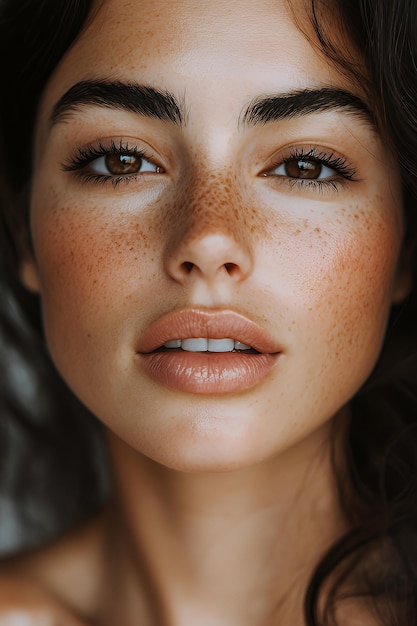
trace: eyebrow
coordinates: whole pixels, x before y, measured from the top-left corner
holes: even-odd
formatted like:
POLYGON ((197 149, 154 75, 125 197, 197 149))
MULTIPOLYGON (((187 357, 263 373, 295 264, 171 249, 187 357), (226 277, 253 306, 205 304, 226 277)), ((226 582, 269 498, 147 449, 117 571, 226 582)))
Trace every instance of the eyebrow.
POLYGON ((175 96, 167 91, 159 90, 149 86, 117 81, 86 80, 77 83, 64 94, 54 106, 50 118, 51 126, 63 120, 71 113, 85 106, 96 106, 127 111, 144 116, 158 119, 162 121, 169 121, 181 126, 185 119, 185 113, 183 105, 177 100, 175 96))
POLYGON ((376 126, 374 115, 368 106, 357 96, 347 91, 328 87, 317 89, 302 89, 282 94, 257 98, 253 100, 241 116, 240 123, 246 126, 250 126, 291 119, 315 113, 338 110, 358 117, 375 128, 376 126))
MULTIPOLYGON (((186 120, 185 106, 172 93, 145 85, 129 82, 98 80, 85 80, 77 83, 68 90, 54 106, 50 118, 51 126, 63 120, 71 113, 85 106, 95 106, 123 110, 163 121, 169 121, 182 127, 186 120)), ((253 100, 240 116, 239 125, 252 126, 291 119, 315 113, 338 110, 358 117, 375 128, 376 124, 374 115, 368 106, 357 96, 345 90, 327 87, 316 89, 302 89, 281 94, 258 97, 253 100)))

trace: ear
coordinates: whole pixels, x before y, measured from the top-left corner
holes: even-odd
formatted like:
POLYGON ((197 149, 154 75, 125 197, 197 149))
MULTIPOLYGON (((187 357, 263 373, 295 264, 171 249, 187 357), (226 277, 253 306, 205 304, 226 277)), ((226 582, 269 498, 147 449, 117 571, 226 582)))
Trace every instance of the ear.
POLYGON ((29 221, 30 191, 30 186, 28 182, 18 194, 13 204, 13 211, 10 216, 9 226, 11 237, 14 242, 16 254, 19 260, 19 270, 18 272, 21 282, 25 288, 34 293, 40 293, 40 281, 31 240, 29 221))
POLYGON ((413 274, 411 266, 411 253, 407 254, 403 253, 400 258, 395 278, 392 299, 392 304, 395 305, 401 304, 410 295, 413 285, 413 274))
POLYGON ((21 261, 19 273, 20 274, 20 278, 24 286, 30 291, 34 293, 40 293, 40 284, 39 275, 33 255, 26 253, 24 257, 21 261))

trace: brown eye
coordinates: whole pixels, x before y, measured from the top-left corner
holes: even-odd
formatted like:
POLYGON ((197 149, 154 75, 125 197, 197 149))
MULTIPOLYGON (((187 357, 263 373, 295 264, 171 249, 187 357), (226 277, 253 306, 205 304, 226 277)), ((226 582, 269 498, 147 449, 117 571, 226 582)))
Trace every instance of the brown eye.
POLYGON ((312 160, 293 159, 285 162, 285 167, 286 175, 292 178, 311 179, 315 179, 319 178, 322 173, 323 166, 320 162, 312 160))
POLYGON ((134 155, 118 154, 110 154, 105 157, 105 164, 110 173, 116 175, 131 174, 136 173, 140 170, 142 162, 142 158, 138 156, 134 155))
POLYGON ((137 154, 125 154, 121 153, 111 153, 95 159, 90 162, 89 169, 97 174, 111 176, 127 176, 147 172, 160 172, 161 168, 144 157, 137 154))
POLYGON ((324 182, 327 179, 333 179, 336 173, 335 169, 329 167, 324 163, 313 158, 289 158, 264 174, 266 176, 275 176, 289 179, 306 180, 319 180, 324 182))

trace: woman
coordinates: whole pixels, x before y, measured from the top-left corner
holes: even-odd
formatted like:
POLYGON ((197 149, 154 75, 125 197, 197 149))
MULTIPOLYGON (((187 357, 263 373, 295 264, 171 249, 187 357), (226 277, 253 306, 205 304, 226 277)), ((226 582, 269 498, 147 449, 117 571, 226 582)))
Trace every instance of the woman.
MULTIPOLYGON (((345 3, 178 1, 160 7, 149 1, 106 0, 93 2, 2 4, 2 42, 8 91, 2 104, 3 212, 19 258, 16 265, 20 282, 40 301, 45 341, 55 366, 76 396, 102 422, 112 475, 111 497, 104 511, 73 532, 29 554, 8 559, 3 566, 3 613, 48 611, 57 622, 140 625, 405 624, 415 624, 415 390, 412 313, 413 207, 415 196, 415 31, 417 12, 408 2, 365 3, 345 3), (10 58, 18 34, 25 54, 10 58)), ((54 411, 55 428, 78 448, 80 416, 62 422, 54 411)), ((57 383, 47 380, 46 398, 55 392, 57 383)))

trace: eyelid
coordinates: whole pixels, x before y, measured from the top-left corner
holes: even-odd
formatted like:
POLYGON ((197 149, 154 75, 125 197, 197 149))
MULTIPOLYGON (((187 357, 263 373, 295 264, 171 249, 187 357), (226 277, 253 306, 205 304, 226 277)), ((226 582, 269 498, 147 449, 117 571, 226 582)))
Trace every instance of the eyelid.
POLYGON ((262 170, 261 175, 267 177, 272 170, 289 161, 294 160, 309 160, 321 163, 328 168, 335 170, 335 173, 347 180, 356 181, 356 168, 349 159, 334 149, 312 144, 296 144, 284 148, 274 153, 270 158, 267 167, 262 170))
POLYGON ((98 139, 82 146, 77 146, 72 154, 67 160, 62 163, 62 169, 65 171, 80 171, 88 167, 89 163, 97 159, 110 154, 128 154, 140 156, 166 171, 161 159, 149 145, 142 141, 135 139, 121 137, 119 138, 112 138, 98 139))

